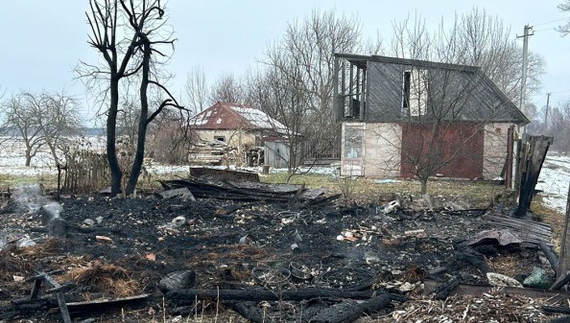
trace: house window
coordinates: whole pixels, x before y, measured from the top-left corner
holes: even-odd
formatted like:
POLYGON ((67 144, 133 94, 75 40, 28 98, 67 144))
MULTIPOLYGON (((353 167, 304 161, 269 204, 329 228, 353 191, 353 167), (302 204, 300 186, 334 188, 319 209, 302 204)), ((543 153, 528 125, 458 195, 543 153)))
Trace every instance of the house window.
POLYGON ((225 142, 225 136, 214 136, 214 140, 218 141, 225 142))
POLYGON ((364 129, 359 126, 352 126, 348 125, 345 127, 344 150, 344 158, 362 158, 364 153, 364 129))
POLYGON ((403 71, 402 90, 402 114, 412 117, 417 117, 425 115, 427 110, 428 85, 427 70, 414 68, 414 69, 403 71))

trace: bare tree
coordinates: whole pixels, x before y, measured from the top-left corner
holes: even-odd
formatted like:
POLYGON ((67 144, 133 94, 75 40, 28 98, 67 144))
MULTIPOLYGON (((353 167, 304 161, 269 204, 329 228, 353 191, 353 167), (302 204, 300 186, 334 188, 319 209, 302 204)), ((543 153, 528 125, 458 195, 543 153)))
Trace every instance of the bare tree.
POLYGON ((226 102, 242 104, 245 101, 246 97, 245 87, 242 80, 232 74, 228 74, 218 78, 212 86, 209 98, 209 103, 222 102, 226 102))
MULTIPOLYGON (((456 63, 479 66, 490 79, 513 101, 517 102, 520 97, 522 70, 522 47, 512 35, 510 28, 506 26, 500 18, 491 16, 482 9, 475 8, 455 21, 458 29, 459 53, 464 53, 450 62, 456 63)), ((530 53, 527 77, 527 95, 536 92, 540 87, 540 78, 544 71, 544 63, 542 58, 536 54, 530 53)))
POLYGON ((304 101, 303 97, 304 93, 296 83, 292 80, 286 78, 292 75, 285 73, 281 73, 277 69, 276 71, 261 73, 257 75, 250 75, 248 91, 248 105, 264 107, 264 112, 274 119, 280 121, 284 128, 280 129, 275 125, 273 126, 274 130, 278 136, 282 136, 287 139, 284 145, 288 148, 287 155, 282 159, 287 163, 288 173, 287 182, 296 173, 301 163, 306 157, 306 153, 315 142, 306 142, 304 137, 314 131, 307 122, 310 117, 308 109, 304 109, 302 105, 304 101))
MULTIPOLYGON (((558 27, 557 29, 563 36, 567 36, 570 32, 570 19, 568 20, 567 20, 565 24, 558 27)), ((557 6, 558 9, 564 12, 569 12, 570 10, 570 0, 565 0, 557 6)))
POLYGON ((158 116, 149 129, 149 134, 152 138, 147 145, 149 145, 150 157, 159 162, 165 164, 175 164, 177 165, 188 163, 188 153, 194 139, 188 122, 187 121, 190 116, 190 112, 181 110, 176 111, 170 110, 166 110, 158 116))
POLYGON ((30 166, 32 160, 43 147, 47 146, 55 163, 59 165, 64 163, 60 160, 59 149, 70 143, 71 137, 80 134, 81 121, 76 100, 62 93, 51 94, 46 92, 35 94, 25 92, 14 96, 3 105, 4 122, 3 127, 22 139, 25 145, 25 166, 30 166))
POLYGON ((124 192, 127 196, 134 192, 144 157, 146 134, 149 123, 167 106, 180 106, 159 80, 164 77, 161 68, 169 56, 160 47, 172 48, 173 42, 172 33, 165 30, 166 19, 164 7, 159 0, 153 0, 138 2, 131 0, 112 1, 108 0, 90 0, 90 12, 85 13, 92 31, 88 43, 98 51, 105 63, 100 66, 83 63, 79 74, 96 81, 103 79, 107 85, 103 87, 108 106, 106 110, 107 118, 107 152, 111 174, 111 194, 116 195, 121 191, 123 173, 117 158, 116 140, 117 132, 117 116, 119 111, 120 93, 120 81, 137 76, 140 111, 137 134, 136 150, 129 178, 124 192), (150 85, 163 91, 168 96, 154 109, 149 109, 148 95, 150 85))
MULTIPOLYGON (((428 30, 424 19, 416 13, 413 19, 408 18, 400 22, 393 22, 392 53, 398 57, 429 60, 449 63, 479 66, 486 75, 512 100, 516 102, 520 96, 520 84, 522 76, 522 49, 513 36, 509 27, 505 26, 502 19, 489 15, 484 9, 474 8, 470 12, 456 17, 448 27, 443 20, 436 30, 428 30)), ((530 53, 527 77, 527 94, 531 94, 540 88, 540 78, 544 71, 544 64, 541 56, 530 53)))
POLYGON ((564 100, 550 108, 549 115, 546 127, 546 134, 554 137, 553 149, 564 152, 570 152, 570 100, 564 100))
MULTIPOLYGON (((288 139, 294 141, 300 134, 305 143, 303 154, 300 154, 300 149, 294 142, 290 143, 290 148, 298 152, 291 151, 289 155, 295 157, 289 160, 298 164, 310 157, 336 157, 341 150, 338 140, 339 127, 332 119, 334 52, 354 52, 361 48, 360 22, 354 17, 339 16, 333 11, 323 12, 315 11, 303 21, 296 21, 289 24, 283 36, 279 41, 268 47, 261 61, 261 79, 258 83, 258 92, 266 81, 268 89, 265 102, 260 102, 260 108, 287 126, 292 128, 291 132, 297 134, 288 139)), ((375 51, 381 46, 368 46, 368 50, 375 51)), ((290 171, 297 168, 290 167, 290 171)))
POLYGON ((66 95, 63 93, 52 93, 54 94, 45 93, 41 94, 41 101, 44 106, 42 109, 43 117, 39 119, 40 124, 47 147, 48 146, 56 165, 60 166, 66 163, 61 159, 60 152, 71 144, 77 136, 82 135, 82 122, 79 110, 79 104, 75 98, 66 95))
POLYGON ((194 113, 198 113, 202 111, 207 108, 208 100, 208 87, 205 74, 203 69, 198 66, 194 66, 188 74, 185 86, 185 90, 188 104, 186 105, 188 109, 194 113))

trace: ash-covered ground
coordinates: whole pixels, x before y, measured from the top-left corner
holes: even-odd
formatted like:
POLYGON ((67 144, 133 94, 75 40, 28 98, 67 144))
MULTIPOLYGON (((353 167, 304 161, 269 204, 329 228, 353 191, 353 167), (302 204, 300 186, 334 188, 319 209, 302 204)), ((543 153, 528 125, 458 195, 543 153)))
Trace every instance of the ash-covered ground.
MULTIPOLYGON (((345 206, 330 203, 314 207, 283 203, 241 202, 212 199, 162 199, 152 193, 138 198, 110 198, 102 196, 62 197, 56 200, 35 193, 33 186, 4 199, 0 211, 0 225, 3 239, 0 257, 0 305, 6 312, 0 322, 61 322, 61 316, 53 305, 50 311, 33 309, 15 313, 11 301, 29 296, 34 281, 25 281, 40 271, 64 270, 62 274, 53 276, 62 284, 72 283, 73 287, 66 294, 70 301, 109 299, 148 294, 144 302, 106 306, 104 311, 83 310, 72 314, 76 322, 89 317, 96 322, 129 322, 174 321, 181 317, 228 315, 234 322, 245 321, 223 302, 178 302, 169 300, 158 288, 159 282, 170 273, 186 270, 195 272, 194 289, 238 289, 259 288, 269 290, 299 289, 304 287, 389 291, 406 297, 423 294, 422 282, 427 279, 443 283, 455 277, 465 284, 487 285, 487 272, 504 274, 522 281, 538 267, 553 275, 541 251, 516 244, 501 246, 493 242, 468 246, 467 242, 483 230, 491 228, 485 218, 486 210, 452 210, 418 207, 419 202, 400 199, 401 207, 386 213, 385 205, 345 206), (61 238, 48 238, 48 222, 58 216, 66 226, 61 238)), ((395 303, 382 312, 366 315, 372 322, 389 322, 395 303)), ((272 310, 279 313, 279 322, 298 322, 282 308, 273 306, 272 310)), ((547 322, 538 318, 531 322, 547 322)))

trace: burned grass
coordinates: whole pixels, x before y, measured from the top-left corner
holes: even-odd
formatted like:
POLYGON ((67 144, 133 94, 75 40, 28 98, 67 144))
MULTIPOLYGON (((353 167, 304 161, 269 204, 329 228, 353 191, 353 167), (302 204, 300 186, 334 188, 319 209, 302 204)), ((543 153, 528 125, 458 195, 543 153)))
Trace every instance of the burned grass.
MULTIPOLYGON (((435 196, 431 201, 405 194, 396 195, 386 192, 373 193, 367 203, 329 204, 310 207, 282 203, 246 202, 201 198, 194 202, 177 198, 160 199, 152 194, 143 198, 111 199, 100 196, 61 199, 62 217, 67 223, 66 238, 47 240, 40 216, 9 208, 4 209, 1 220, 4 229, 28 235, 37 245, 21 249, 15 246, 2 249, 0 260, 0 283, 3 295, 1 306, 7 306, 11 300, 22 298, 29 294, 33 283, 15 280, 14 276, 28 278, 40 271, 63 269, 66 274, 55 277, 62 283, 73 282, 83 301, 147 294, 151 295, 143 310, 129 310, 127 304, 123 306, 133 322, 170 321, 178 317, 191 319, 208 318, 221 321, 222 314, 236 322, 244 319, 235 315, 236 301, 218 298, 223 291, 242 292, 249 297, 265 291, 280 297, 303 297, 294 293, 310 290, 336 291, 336 296, 350 292, 399 295, 386 309, 367 314, 370 322, 401 322, 424 319, 431 313, 468 322, 473 318, 485 321, 499 312, 483 312, 484 305, 496 301, 504 306, 505 322, 517 316, 521 322, 546 322, 547 315, 536 316, 540 302, 532 299, 504 299, 502 293, 449 298, 445 301, 433 299, 433 295, 424 295, 423 283, 429 280, 442 284, 455 277, 463 284, 489 285, 485 273, 493 272, 511 276, 521 281, 530 275, 534 267, 541 267, 552 277, 552 271, 538 249, 521 245, 501 246, 491 240, 472 245, 465 244, 482 230, 494 229, 484 217, 488 211, 475 206, 467 210, 452 210, 450 206, 471 203, 468 198, 458 198, 459 194, 435 196), (184 288, 206 293, 209 297, 174 300, 158 289, 160 282, 171 273, 186 270, 195 272, 195 284, 184 288), (384 202, 396 197, 400 198, 400 207, 388 212, 384 202), (514 316, 507 314, 509 310, 519 312, 514 316), (456 307, 447 310, 448 304, 456 307)), ((318 297, 304 300, 251 301, 248 309, 259 310, 269 321, 304 322, 301 316, 313 313, 317 305, 324 309, 342 303, 342 298, 318 297)), ((12 319, 24 318, 41 322, 57 322, 57 313, 23 312, 12 319)), ((111 314, 100 316, 99 322, 116 322, 121 320, 121 309, 110 307, 111 314)))

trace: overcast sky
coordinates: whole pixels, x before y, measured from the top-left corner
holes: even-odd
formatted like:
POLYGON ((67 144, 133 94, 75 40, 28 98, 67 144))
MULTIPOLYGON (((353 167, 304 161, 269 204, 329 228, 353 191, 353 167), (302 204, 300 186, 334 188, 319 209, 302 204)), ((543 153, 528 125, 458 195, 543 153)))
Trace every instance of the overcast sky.
MULTIPOLYGON (((306 18, 314 9, 325 10, 333 9, 340 15, 356 16, 362 25, 363 37, 375 37, 377 32, 386 43, 391 38, 393 22, 401 21, 416 12, 426 19, 428 25, 435 26, 442 20, 451 22, 455 14, 467 13, 474 7, 485 9, 487 13, 500 18, 511 30, 513 38, 522 34, 525 23, 534 26, 535 34, 529 38, 529 50, 542 56, 546 63, 546 73, 543 78, 543 91, 532 98, 537 106, 546 105, 546 93, 552 93, 551 102, 555 103, 570 98, 570 36, 563 38, 554 29, 570 16, 569 12, 561 12, 556 6, 563 0, 484 0, 478 1, 460 0, 402 0, 398 1, 366 0, 327 1, 323 0, 169 0, 167 7, 170 18, 169 23, 175 31, 176 50, 167 69, 176 75, 171 87, 174 93, 180 94, 188 72, 194 66, 202 66, 210 83, 223 74, 242 75, 255 64, 269 44, 282 36, 288 23, 306 18)), ((75 79, 74 68, 79 60, 96 62, 96 52, 87 45, 88 27, 84 13, 88 8, 87 0, 13 0, 0 2, 0 86, 5 93, 4 99, 21 91, 38 91, 66 92, 78 97, 84 106, 83 110, 88 117, 94 115, 94 108, 89 106, 83 84, 75 79)))

